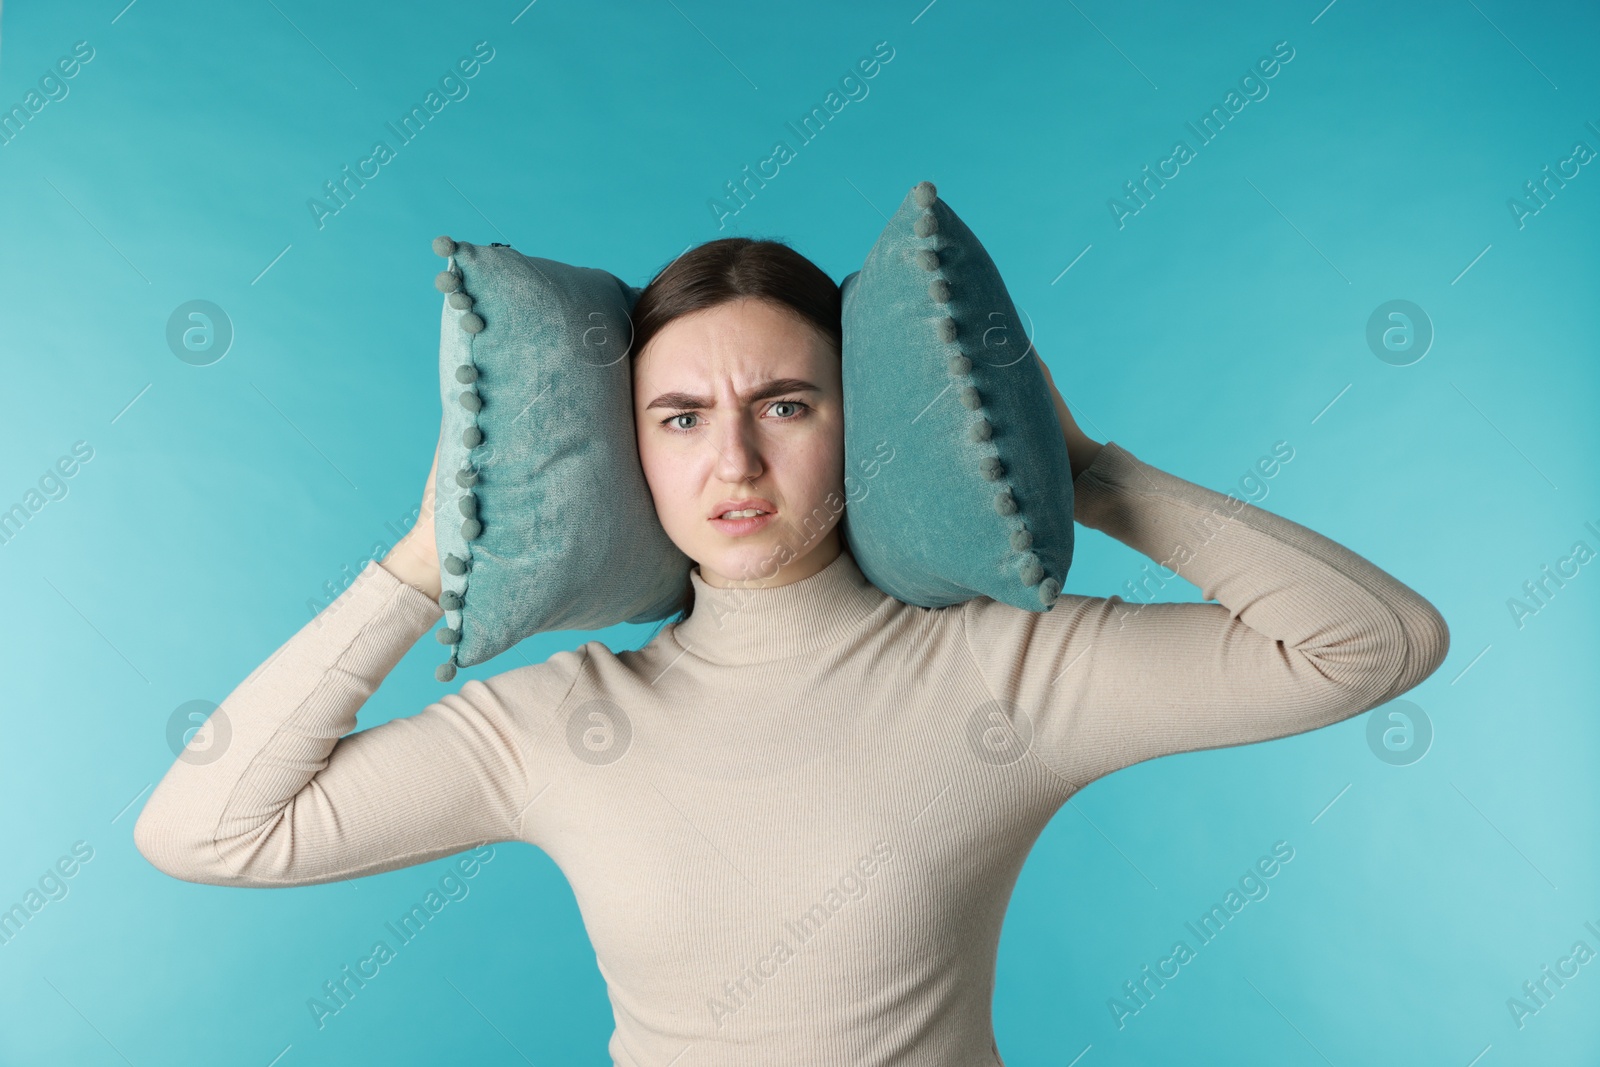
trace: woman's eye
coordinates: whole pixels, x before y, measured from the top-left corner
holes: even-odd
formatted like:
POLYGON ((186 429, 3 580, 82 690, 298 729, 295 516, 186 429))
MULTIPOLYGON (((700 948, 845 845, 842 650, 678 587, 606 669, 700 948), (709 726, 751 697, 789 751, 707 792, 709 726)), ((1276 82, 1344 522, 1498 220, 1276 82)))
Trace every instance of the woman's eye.
MULTIPOLYGON (((779 421, 791 421, 799 417, 810 406, 801 401, 779 400, 771 403, 771 409, 792 408, 796 409, 793 413, 787 414, 776 412, 779 421)), ((670 416, 662 420, 662 425, 675 432, 682 433, 692 432, 693 426, 686 427, 676 422, 680 419, 699 418, 698 414, 694 412, 684 412, 670 416)))

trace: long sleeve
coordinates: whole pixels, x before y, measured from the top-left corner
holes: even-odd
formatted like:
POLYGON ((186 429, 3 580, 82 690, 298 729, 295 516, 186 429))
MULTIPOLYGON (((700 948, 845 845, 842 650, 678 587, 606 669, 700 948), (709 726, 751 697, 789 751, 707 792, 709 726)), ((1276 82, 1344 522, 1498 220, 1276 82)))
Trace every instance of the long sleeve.
POLYGON ((1445 620, 1428 600, 1354 552, 1286 518, 1154 468, 1110 441, 1075 481, 1075 518, 1148 556, 1135 601, 1063 594, 1050 612, 1028 612, 983 597, 962 604, 963 622, 978 669, 996 699, 1014 705, 1018 731, 1048 767, 1074 789, 1124 766, 1167 754, 1263 741, 1323 727, 1378 706, 1418 685, 1444 661, 1450 640, 1445 620), (1198 587, 1210 603, 1151 602, 1175 572, 1198 587))
POLYGON ((546 662, 466 684, 418 713, 351 734, 358 712, 399 660, 443 613, 436 602, 372 561, 349 587, 231 692, 205 726, 211 747, 185 749, 149 797, 134 828, 135 845, 155 867, 179 879, 207 884, 256 887, 307 885, 372 874, 430 861, 477 845, 517 838, 529 790, 526 738, 540 735, 574 683, 586 652, 560 652, 546 662))

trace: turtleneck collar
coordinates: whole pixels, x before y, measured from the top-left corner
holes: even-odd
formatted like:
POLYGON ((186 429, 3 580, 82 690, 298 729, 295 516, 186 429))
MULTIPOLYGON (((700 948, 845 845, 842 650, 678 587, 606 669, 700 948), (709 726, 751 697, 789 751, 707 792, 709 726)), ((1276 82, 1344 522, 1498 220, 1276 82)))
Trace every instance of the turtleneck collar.
POLYGON ((891 598, 867 580, 847 548, 843 548, 838 557, 820 571, 801 580, 770 588, 720 588, 704 582, 698 564, 689 571, 694 590, 694 604, 689 616, 669 630, 678 644, 706 661, 726 665, 776 660, 811 653, 835 643, 862 626, 867 617, 891 598))

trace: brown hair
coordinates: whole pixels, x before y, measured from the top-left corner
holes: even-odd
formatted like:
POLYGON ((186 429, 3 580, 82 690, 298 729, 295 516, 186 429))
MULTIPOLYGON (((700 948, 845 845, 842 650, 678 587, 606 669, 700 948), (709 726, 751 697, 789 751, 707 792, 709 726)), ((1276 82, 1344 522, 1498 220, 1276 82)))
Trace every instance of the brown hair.
POLYGON ((731 236, 706 242, 683 253, 659 272, 643 290, 632 312, 633 337, 629 356, 635 360, 656 334, 677 317, 745 297, 759 298, 780 305, 801 318, 831 341, 836 352, 842 348, 841 297, 839 286, 813 262, 781 241, 731 236))
MULTIPOLYGON (((658 273, 642 291, 631 313, 633 332, 629 358, 634 361, 657 333, 677 317, 747 297, 762 299, 790 311, 830 341, 836 354, 842 351, 842 302, 840 286, 812 261, 782 241, 744 237, 729 237, 707 241, 681 254, 658 273)), ((686 581, 677 616, 668 620, 668 624, 682 621, 693 610, 693 583, 686 581)))

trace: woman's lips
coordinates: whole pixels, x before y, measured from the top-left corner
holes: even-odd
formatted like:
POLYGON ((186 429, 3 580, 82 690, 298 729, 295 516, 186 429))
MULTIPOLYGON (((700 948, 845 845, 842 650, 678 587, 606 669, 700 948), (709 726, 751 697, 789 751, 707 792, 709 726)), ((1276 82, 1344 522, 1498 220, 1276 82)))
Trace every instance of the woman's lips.
POLYGON ((725 535, 735 537, 747 535, 762 529, 776 516, 773 512, 744 518, 731 519, 713 518, 709 520, 714 527, 725 535))

